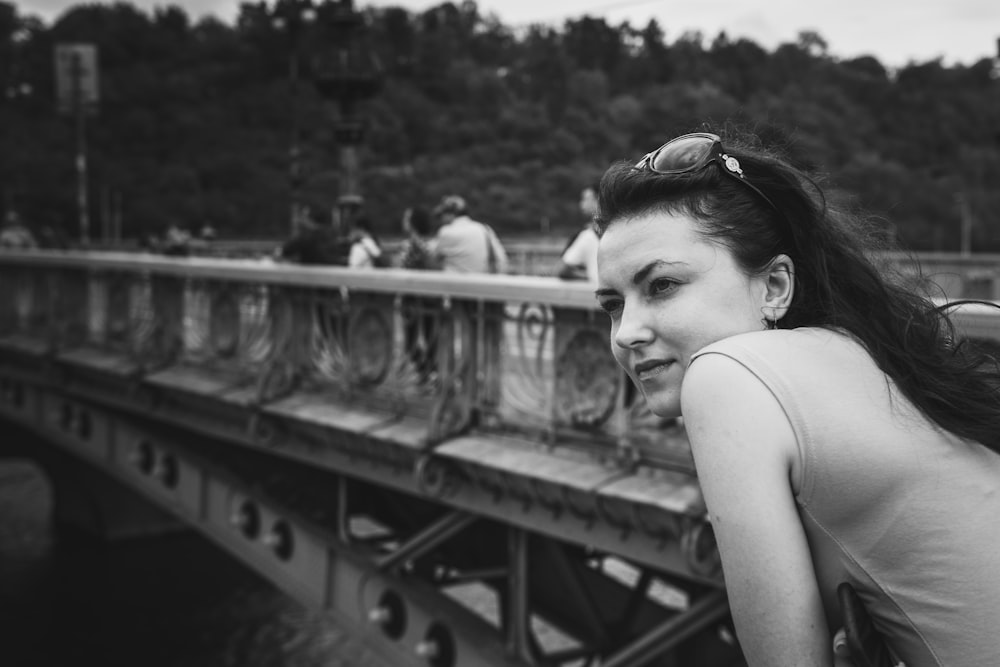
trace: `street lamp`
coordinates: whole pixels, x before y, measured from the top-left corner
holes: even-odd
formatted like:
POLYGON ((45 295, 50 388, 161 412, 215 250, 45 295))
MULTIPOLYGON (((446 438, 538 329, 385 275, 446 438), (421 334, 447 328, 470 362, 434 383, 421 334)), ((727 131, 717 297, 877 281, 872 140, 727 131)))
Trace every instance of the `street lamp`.
POLYGON ((89 244, 90 234, 86 133, 86 117, 96 113, 99 95, 98 86, 97 46, 87 43, 64 43, 55 45, 56 93, 59 112, 74 116, 76 133, 77 202, 78 208, 80 240, 83 245, 89 244))
POLYGON ((313 72, 314 84, 322 97, 337 102, 334 130, 340 156, 340 172, 336 225, 340 226, 339 232, 343 232, 359 213, 363 204, 358 149, 364 138, 364 123, 358 112, 358 103, 375 95, 380 90, 383 80, 381 67, 376 57, 363 38, 364 17, 353 8, 352 0, 340 0, 322 4, 318 10, 318 25, 323 32, 323 43, 331 45, 319 53, 314 61, 313 72))
POLYGON ((289 60, 288 64, 290 120, 289 161, 289 180, 290 202, 289 220, 291 236, 296 236, 304 211, 299 201, 299 193, 303 180, 302 176, 298 110, 298 88, 301 34, 306 26, 315 19, 316 13, 311 0, 277 0, 273 12, 273 23, 277 28, 285 30, 289 41, 289 60))

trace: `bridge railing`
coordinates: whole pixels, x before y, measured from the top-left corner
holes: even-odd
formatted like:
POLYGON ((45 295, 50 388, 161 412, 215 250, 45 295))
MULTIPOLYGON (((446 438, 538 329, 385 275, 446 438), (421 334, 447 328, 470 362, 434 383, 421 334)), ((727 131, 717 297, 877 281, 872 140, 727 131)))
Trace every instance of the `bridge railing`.
MULTIPOLYGON (((545 447, 567 448, 615 465, 649 464, 655 467, 693 469, 683 429, 654 417, 609 353, 607 318, 597 309, 591 286, 544 277, 464 275, 394 269, 371 271, 204 258, 177 259, 127 253, 69 253, 33 251, 0 253, 0 335, 50 357, 69 354, 106 355, 106 363, 138 378, 173 368, 198 373, 220 390, 254 407, 295 396, 297 410, 317 415, 327 402, 384 412, 387 418, 421 425, 421 445, 428 447, 471 429, 522 436, 545 447)), ((997 341, 1000 319, 994 309, 965 306, 957 312, 959 330, 969 337, 997 341)))
POLYGON ((427 425, 422 444, 428 447, 470 429, 516 435, 549 447, 566 448, 614 465, 631 466, 639 461, 660 467, 692 469, 683 429, 655 418, 609 354, 607 318, 597 309, 591 286, 543 277, 464 275, 390 269, 377 272, 207 258, 177 259, 126 253, 29 252, 0 254, 0 335, 51 356, 74 354, 103 355, 137 378, 174 368, 195 371, 250 404, 263 405, 292 396, 300 398, 301 410, 321 411, 325 401, 383 411, 388 417, 427 425))

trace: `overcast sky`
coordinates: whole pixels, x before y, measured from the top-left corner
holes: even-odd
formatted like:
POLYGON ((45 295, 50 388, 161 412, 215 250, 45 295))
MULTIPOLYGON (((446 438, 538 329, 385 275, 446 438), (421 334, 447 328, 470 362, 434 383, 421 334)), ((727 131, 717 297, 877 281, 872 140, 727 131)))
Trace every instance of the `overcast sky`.
MULTIPOLYGON (((482 14, 495 13, 506 25, 519 26, 537 22, 561 25, 564 19, 583 15, 602 16, 612 25, 627 20, 640 27, 655 15, 671 42, 687 30, 700 30, 709 40, 724 29, 730 37, 747 37, 771 50, 780 43, 793 41, 801 30, 815 30, 826 40, 833 55, 842 58, 874 54, 884 65, 901 66, 911 61, 924 62, 941 56, 946 64, 971 64, 982 58, 997 56, 997 41, 1000 36, 1000 0, 541 0, 482 0, 478 3, 482 14)), ((230 24, 238 13, 239 0, 131 0, 131 4, 148 10, 169 3, 182 6, 194 20, 211 13, 230 24)), ((50 22, 75 3, 67 0, 14 0, 21 14, 35 14, 50 22)), ((355 0, 355 6, 402 6, 415 12, 441 4, 433 0, 355 0)))

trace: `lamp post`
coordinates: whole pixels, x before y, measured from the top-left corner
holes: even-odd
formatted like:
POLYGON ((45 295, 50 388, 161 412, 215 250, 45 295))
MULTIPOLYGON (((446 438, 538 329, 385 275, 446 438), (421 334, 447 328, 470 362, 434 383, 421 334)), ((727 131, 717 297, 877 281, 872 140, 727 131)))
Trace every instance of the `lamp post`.
POLYGON ((299 199, 302 182, 301 153, 299 135, 298 81, 300 74, 300 48, 302 32, 316 16, 311 0, 277 0, 273 12, 273 22, 275 26, 286 31, 289 45, 288 50, 289 105, 290 109, 289 166, 289 221, 291 237, 298 232, 300 218, 303 212, 299 199))
POLYGON ((90 233, 86 133, 86 117, 96 112, 98 97, 97 49, 94 44, 57 44, 55 50, 57 104, 60 112, 73 116, 76 132, 77 204, 78 208, 80 241, 86 246, 90 240, 90 233))
POLYGON ((341 0, 326 3, 318 9, 318 23, 329 48, 320 51, 314 62, 314 85, 325 100, 337 102, 334 123, 334 134, 338 147, 340 162, 340 173, 335 224, 341 228, 335 231, 342 233, 360 212, 363 202, 358 151, 364 137, 364 123, 358 112, 358 103, 374 96, 382 86, 382 71, 377 59, 363 39, 364 17, 353 8, 352 0, 341 0))

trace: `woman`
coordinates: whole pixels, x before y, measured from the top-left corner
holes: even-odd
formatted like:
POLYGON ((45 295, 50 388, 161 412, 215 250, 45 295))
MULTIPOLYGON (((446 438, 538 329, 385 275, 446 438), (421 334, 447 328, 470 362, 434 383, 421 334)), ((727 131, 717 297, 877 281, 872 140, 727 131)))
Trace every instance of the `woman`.
POLYGON ((633 165, 614 165, 603 177, 600 197, 599 302, 611 317, 611 346, 615 357, 642 390, 652 410, 661 417, 683 416, 710 518, 716 534, 738 636, 750 666, 834 665, 832 638, 844 622, 836 591, 844 581, 856 590, 896 660, 912 667, 927 665, 970 666, 995 663, 1000 651, 996 620, 1000 605, 1000 418, 1000 373, 994 360, 956 343, 944 312, 881 275, 861 243, 872 236, 828 206, 817 186, 791 165, 763 151, 722 143, 716 135, 696 134, 674 139, 633 165))

